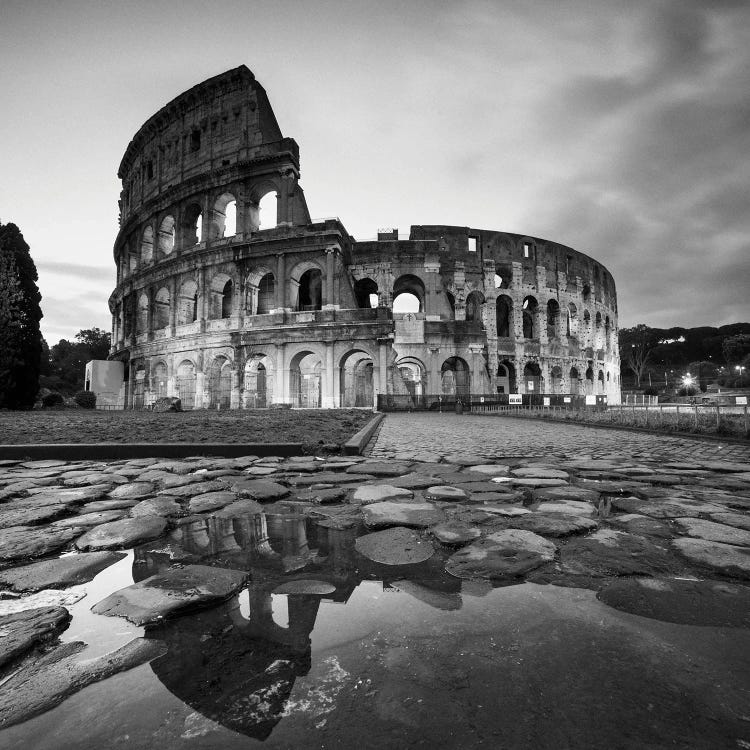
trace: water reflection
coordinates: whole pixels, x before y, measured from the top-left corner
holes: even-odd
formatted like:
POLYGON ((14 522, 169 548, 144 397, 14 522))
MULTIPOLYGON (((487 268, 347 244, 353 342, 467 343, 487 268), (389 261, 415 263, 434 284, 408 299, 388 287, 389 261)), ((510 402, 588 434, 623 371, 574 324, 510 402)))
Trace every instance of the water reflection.
POLYGON ((156 676, 174 695, 204 716, 232 730, 260 740, 266 739, 282 718, 297 677, 307 675, 311 667, 311 636, 322 600, 345 603, 362 580, 381 581, 384 590, 397 589, 439 610, 461 609, 461 582, 444 572, 445 554, 438 553, 420 565, 386 566, 368 560, 355 551, 355 539, 365 531, 359 524, 347 529, 322 526, 296 508, 282 506, 276 511, 225 518, 213 516, 175 528, 166 540, 140 546, 134 552, 133 581, 143 580, 178 562, 215 565, 248 571, 252 579, 244 591, 223 605, 146 628, 145 636, 166 642, 169 652, 151 665, 156 676), (336 587, 334 592, 325 596, 300 594, 287 596, 288 622, 285 627, 273 619, 273 590, 282 583, 305 579, 325 581, 336 587))

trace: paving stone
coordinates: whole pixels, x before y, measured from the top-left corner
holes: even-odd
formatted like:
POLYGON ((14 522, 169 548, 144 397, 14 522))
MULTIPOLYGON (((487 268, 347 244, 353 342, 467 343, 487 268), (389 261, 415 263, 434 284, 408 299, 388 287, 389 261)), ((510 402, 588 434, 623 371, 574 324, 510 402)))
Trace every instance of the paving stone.
POLYGON ((569 513, 535 512, 517 517, 509 521, 509 527, 528 530, 543 536, 562 537, 591 531, 599 526, 596 520, 579 515, 574 515, 569 513))
POLYGON ((74 591, 70 590, 45 589, 19 597, 0 599, 0 616, 19 613, 30 609, 52 607, 69 607, 86 596, 85 590, 74 591))
POLYGON ((673 540, 672 544, 677 551, 690 561, 703 567, 710 568, 720 573, 745 579, 750 579, 750 548, 693 538, 682 537, 673 540))
POLYGON ((143 516, 134 518, 127 518, 101 525, 90 530, 76 541, 76 547, 80 550, 96 550, 129 547, 141 542, 148 541, 158 538, 164 533, 167 524, 166 519, 155 516, 143 516))
POLYGON ((526 508, 509 505, 500 505, 489 503, 477 506, 477 510, 492 514, 494 516, 515 517, 527 515, 532 513, 532 511, 526 508))
POLYGON ((438 484, 442 478, 416 473, 410 473, 403 476, 381 480, 383 484, 387 484, 391 486, 414 490, 423 489, 438 484))
POLYGON ((630 496, 626 497, 611 497, 611 509, 617 511, 631 514, 634 513, 640 513, 641 508, 643 508, 649 505, 649 501, 635 497, 630 496))
POLYGON ((47 469, 51 468, 64 467, 68 465, 68 461, 53 459, 41 459, 39 460, 29 461, 21 463, 21 466, 28 469, 47 469))
POLYGON ((430 533, 439 541, 444 544, 449 545, 465 544, 478 538, 481 536, 481 532, 478 528, 467 525, 458 521, 448 521, 434 526, 429 529, 430 533))
POLYGON ((118 486, 109 492, 109 497, 115 499, 139 499, 147 497, 154 494, 154 485, 149 482, 135 482, 118 486))
POLYGON ((668 501, 657 501, 649 503, 641 507, 637 512, 656 518, 664 518, 697 517, 701 515, 722 511, 722 506, 690 500, 691 499, 673 498, 668 501))
POLYGON ((444 567, 448 573, 459 578, 486 578, 494 580, 520 577, 554 559, 556 548, 554 544, 531 531, 508 529, 497 532, 477 541, 453 554, 444 567))
POLYGON ((28 526, 18 526, 0 530, 0 562, 10 562, 27 558, 40 557, 60 550, 84 531, 79 528, 64 528, 56 529, 28 526))
POLYGON ((164 496, 183 499, 206 493, 207 492, 227 490, 228 484, 233 484, 234 482, 255 481, 251 480, 228 478, 224 478, 215 480, 192 482, 185 485, 171 487, 160 490, 156 494, 159 496, 164 496))
POLYGON ((84 506, 86 512, 97 512, 130 508, 138 504, 139 500, 135 499, 117 499, 99 500, 88 503, 84 506))
POLYGON ((655 536, 663 538, 672 538, 674 534, 670 527, 664 522, 636 513, 628 513, 614 516, 606 519, 612 524, 622 528, 632 534, 648 536, 655 536))
POLYGON ((186 461, 161 461, 150 465, 151 470, 157 470, 170 472, 176 474, 188 474, 200 466, 196 462, 186 461))
POLYGON ((183 515, 184 511, 177 501, 173 498, 165 496, 151 498, 141 501, 130 509, 130 515, 134 517, 145 516, 150 516, 171 517, 183 515))
POLYGON ((588 518, 593 516, 596 511, 595 507, 588 503, 569 500, 560 500, 556 501, 542 502, 534 508, 536 512, 545 513, 558 513, 579 516, 588 518))
POLYGON ((35 592, 45 589, 62 588, 87 582, 91 580, 100 572, 126 556, 125 553, 113 552, 95 552, 71 555, 49 560, 43 560, 32 564, 0 571, 0 583, 17 592, 35 592))
POLYGON ((646 579, 630 578, 611 581, 597 594, 597 598, 606 604, 619 610, 644 617, 686 625, 701 626, 750 628, 750 587, 725 582, 644 578, 646 579))
POLYGON ((486 464, 487 460, 485 456, 475 455, 453 454, 449 454, 444 457, 444 459, 447 463, 456 464, 462 466, 470 466, 486 464))
POLYGON ((706 540, 741 546, 750 547, 750 531, 745 530, 707 520, 692 518, 677 518, 675 522, 678 528, 689 536, 706 540))
POLYGON ((52 520, 66 511, 67 506, 63 504, 54 504, 52 505, 44 505, 38 508, 30 507, 16 507, 0 506, 0 528, 7 528, 15 526, 20 526, 33 525, 52 520))
POLYGON ((71 617, 68 611, 61 607, 45 607, 26 610, 18 613, 0 616, 0 667, 11 662, 37 645, 51 640, 68 627, 71 617))
POLYGON ((249 574, 237 570, 201 565, 188 565, 178 568, 172 568, 117 591, 92 607, 93 613, 111 616, 121 616, 137 625, 149 624, 193 610, 221 602, 236 594, 246 583, 249 574))
POLYGON ((414 493, 410 490, 390 485, 383 484, 381 485, 364 485, 357 487, 351 499, 351 503, 364 504, 375 503, 387 500, 411 498, 414 493))
POLYGON ((478 473, 493 476, 507 476, 510 471, 510 467, 505 464, 481 464, 477 465, 472 465, 470 471, 474 473, 478 473))
POLYGON ((217 510, 226 506, 236 501, 237 497, 233 492, 225 491, 216 491, 193 496, 190 500, 187 509, 189 513, 203 513, 217 510))
POLYGON ((81 658, 79 655, 87 646, 79 641, 64 643, 23 669, 16 672, 4 684, 0 696, 0 726, 7 728, 50 710, 84 687, 118 673, 146 663, 166 653, 166 647, 161 641, 137 638, 113 652, 90 659, 81 658))
MULTIPOLYGON (((242 474, 249 476, 266 476, 279 473, 280 469, 279 467, 257 466, 251 466, 243 470, 242 474)), ((288 470, 293 471, 293 468, 288 470)), ((314 471, 312 468, 310 471, 314 471)))
POLYGON ((566 480, 569 478, 569 474, 563 470, 548 468, 523 467, 521 468, 513 469, 510 473, 515 477, 538 480, 542 479, 553 480, 559 479, 566 480))
POLYGON ((175 475, 167 473, 167 475, 160 482, 161 490, 167 490, 175 488, 180 488, 203 482, 207 479, 203 475, 197 474, 187 474, 175 475))
POLYGON ((102 483, 104 484, 89 486, 81 488, 45 488, 41 489, 37 492, 29 492, 30 496, 29 500, 33 499, 35 503, 47 502, 72 503, 85 503, 102 498, 112 489, 111 484, 102 483))
POLYGON ((559 486, 567 484, 567 481, 563 479, 543 478, 512 478, 512 486, 519 486, 536 488, 541 487, 550 487, 559 486))
POLYGON ((512 493, 502 492, 471 492, 471 502, 484 503, 505 503, 510 504, 523 502, 524 498, 523 494, 519 492, 512 493))
POLYGON ((281 584, 272 590, 272 594, 279 595, 304 595, 309 596, 313 595, 320 596, 330 595, 336 591, 336 586, 324 581, 302 579, 281 584))
POLYGON ((444 521, 446 517, 444 512, 432 504, 415 502, 409 503, 389 501, 384 501, 363 506, 362 511, 365 524, 371 528, 387 526, 428 527, 444 521))
POLYGON ((279 499, 288 496, 290 492, 289 488, 278 483, 267 480, 243 478, 229 482, 230 489, 235 492, 241 497, 245 497, 259 501, 269 501, 279 499))
POLYGON ((212 513, 210 517, 217 518, 234 518, 257 514, 263 512, 263 506, 255 500, 248 498, 244 498, 228 505, 212 513))
POLYGON ((121 519, 128 511, 121 509, 113 509, 96 512, 88 512, 54 521, 49 528, 80 527, 90 527, 121 519))
POLYGON ((599 499, 600 493, 597 491, 576 486, 566 485, 567 486, 546 487, 532 490, 532 498, 535 500, 569 500, 594 503, 599 499))
POLYGON ((365 462, 348 467, 345 471, 349 474, 366 474, 378 477, 391 477, 403 475, 410 471, 411 464, 394 462, 390 463, 365 462))
POLYGON ((425 562, 433 556, 434 548, 430 542, 421 538, 413 530, 401 527, 396 527, 358 537, 355 541, 355 549, 362 555, 375 562, 388 565, 407 565, 425 562))
POLYGON ((710 513, 710 519, 719 523, 750 531, 750 515, 746 515, 738 513, 721 512, 719 513, 710 513))
POLYGON ((327 472, 323 471, 315 474, 288 478, 288 483, 294 487, 306 487, 327 484, 332 485, 362 483, 362 482, 375 479, 372 475, 357 474, 347 474, 343 472, 327 472))
POLYGON ((750 472, 750 462, 746 463, 742 462, 736 462, 721 460, 716 461, 700 461, 700 467, 713 471, 722 472, 737 472, 741 473, 750 472))
POLYGON ((460 501, 469 499, 469 493, 463 489, 458 487, 436 485, 428 488, 424 491, 424 496, 427 500, 450 501, 460 501))
POLYGON ((346 497, 347 490, 341 487, 335 487, 326 489, 318 489, 310 488, 300 491, 295 494, 296 499, 304 502, 308 502, 316 504, 331 503, 335 503, 343 501, 346 497))

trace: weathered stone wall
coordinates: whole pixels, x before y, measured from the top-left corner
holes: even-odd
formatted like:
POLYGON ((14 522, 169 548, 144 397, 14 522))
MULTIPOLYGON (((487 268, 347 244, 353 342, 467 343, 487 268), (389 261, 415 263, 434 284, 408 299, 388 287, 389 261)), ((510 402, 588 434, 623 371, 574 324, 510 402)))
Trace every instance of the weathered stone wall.
POLYGON ((338 219, 311 222, 299 180, 299 156, 296 141, 283 137, 264 91, 244 65, 193 87, 152 116, 131 141, 121 164, 121 225, 114 249, 118 283, 109 301, 113 319, 111 357, 126 364, 126 404, 140 406, 166 395, 180 396, 187 408, 239 408, 284 403, 306 406, 368 406, 378 392, 397 394, 527 392, 606 394, 611 402, 619 402, 616 292, 613 278, 601 264, 570 248, 537 238, 485 230, 443 226, 413 226, 408 241, 391 232, 372 242, 355 242, 338 219), (413 313, 394 312, 394 299, 409 293, 419 302, 413 313), (276 195, 276 215, 261 224, 261 199, 276 195))

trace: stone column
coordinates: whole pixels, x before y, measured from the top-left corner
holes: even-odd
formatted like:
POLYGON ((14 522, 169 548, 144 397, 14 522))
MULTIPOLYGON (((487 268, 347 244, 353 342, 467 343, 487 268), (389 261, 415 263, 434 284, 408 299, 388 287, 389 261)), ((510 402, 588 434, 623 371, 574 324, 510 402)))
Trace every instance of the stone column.
POLYGON ((235 348, 235 357, 231 373, 230 409, 236 409, 240 408, 240 386, 239 353, 238 348, 235 348))
POLYGON ((427 390, 429 394, 438 394, 442 393, 442 386, 439 368, 439 361, 440 351, 439 347, 430 347, 429 352, 430 352, 429 367, 427 374, 427 390))
POLYGON ((170 302, 169 313, 169 337, 174 338, 176 334, 176 316, 178 301, 177 296, 178 292, 177 287, 177 280, 175 276, 171 276, 169 283, 170 302))
POLYGON ((280 253, 277 257, 276 288, 276 301, 277 311, 282 311, 286 306, 286 289, 285 266, 285 256, 280 253))
POLYGON ((273 402, 280 404, 292 401, 288 394, 289 386, 289 372, 286 361, 286 346, 283 342, 276 345, 276 354, 273 402))
POLYGON ((326 360, 325 369, 325 389, 322 395, 322 404, 323 408, 336 408, 338 399, 335 390, 334 347, 334 342, 325 342, 325 356, 326 360))
POLYGON ((211 208, 209 202, 209 195, 204 195, 202 203, 201 228, 201 242, 205 245, 207 245, 209 241, 209 237, 211 220, 211 208))
POLYGON ((170 354, 167 358, 167 396, 174 397, 178 396, 176 388, 175 359, 174 355, 170 354))
POLYGON ((378 368, 378 393, 384 396, 387 395, 387 378, 388 356, 388 347, 390 343, 390 339, 384 338, 377 339, 379 347, 378 368))
POLYGON ((146 292, 148 299, 147 328, 147 336, 148 340, 152 340, 154 336, 154 318, 155 296, 153 288, 147 288, 146 292))
POLYGON ((198 270, 198 293, 199 297, 198 304, 198 318, 200 330, 203 333, 206 329, 206 322, 208 305, 207 300, 206 275, 206 271, 203 267, 198 270))
POLYGON ((334 309, 339 306, 335 304, 334 295, 334 280, 336 251, 336 247, 330 247, 326 249, 326 275, 325 298, 323 309, 334 309))

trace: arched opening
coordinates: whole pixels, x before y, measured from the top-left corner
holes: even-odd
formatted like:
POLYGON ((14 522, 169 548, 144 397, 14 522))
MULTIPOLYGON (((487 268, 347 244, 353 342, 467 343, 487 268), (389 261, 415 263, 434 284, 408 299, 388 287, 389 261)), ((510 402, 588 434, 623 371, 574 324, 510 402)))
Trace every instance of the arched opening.
POLYGON ((504 295, 497 298, 496 303, 496 324, 497 336, 500 338, 507 338, 511 335, 510 330, 512 315, 512 300, 508 297, 504 295))
POLYGON ((585 391, 586 395, 592 395, 594 392, 594 373, 593 369, 590 365, 586 370, 585 377, 585 391))
POLYGON ((273 191, 265 194, 260 200, 258 206, 258 210, 259 230, 270 229, 276 227, 278 222, 277 215, 277 193, 273 191))
POLYGON ((136 318, 136 334, 142 334, 148 332, 149 305, 149 299, 147 293, 142 293, 139 297, 136 318))
POLYGON ((354 282, 354 292, 355 298, 358 308, 369 309, 373 309, 378 307, 378 287, 376 282, 370 278, 363 278, 354 282))
POLYGON ((299 353, 293 357, 290 366, 290 395, 295 406, 303 408, 319 408, 321 404, 321 374, 322 364, 319 356, 308 351, 299 353))
POLYGON ((393 313, 413 313, 424 312, 425 287, 422 281, 415 275, 407 274, 398 278, 394 284, 393 291, 393 313))
POLYGON ((558 327, 560 316, 560 306, 556 299, 550 299, 547 304, 547 331, 548 339, 552 339, 557 338, 558 327))
POLYGON ((590 300, 591 294, 591 289, 589 285, 585 284, 583 287, 582 292, 583 300, 587 302, 590 300))
POLYGON ((153 229, 151 226, 147 226, 144 230, 142 235, 140 249, 140 260, 142 264, 150 263, 153 259, 153 229))
POLYGON ((577 328, 578 324, 577 317, 577 307, 572 303, 568 304, 566 332, 568 337, 576 337, 578 332, 577 328))
POLYGON ((605 346, 607 351, 610 351, 612 343, 611 340, 611 325, 609 316, 606 316, 605 321, 605 346))
POLYGON ((374 363, 369 354, 361 351, 348 352, 342 359, 339 370, 340 407, 371 407, 373 403, 374 390, 373 383, 374 363))
POLYGON ((497 289, 502 288, 503 281, 502 277, 498 274, 496 273, 494 276, 494 288, 497 289))
POLYGON ((202 236, 202 218, 201 207, 196 203, 192 203, 185 208, 182 221, 183 245, 184 248, 190 248, 201 242, 202 236))
POLYGON ((485 302, 484 295, 478 291, 472 291, 468 296, 466 302, 466 321, 482 322, 482 306, 485 302))
POLYGON ((523 319, 523 336, 526 340, 535 338, 537 333, 536 326, 536 317, 538 306, 537 300, 532 296, 527 296, 524 300, 522 305, 523 319))
POLYGON ((597 377, 597 394, 605 394, 605 384, 604 371, 600 370, 597 377))
POLYGON ((168 384, 167 367, 165 363, 161 362, 152 368, 152 378, 151 389, 156 398, 162 398, 167 396, 167 388, 168 384))
POLYGON ((198 288, 196 282, 190 280, 183 283, 180 287, 178 298, 176 315, 177 319, 177 325, 186 325, 196 321, 198 314, 198 288))
POLYGON ((507 289, 510 287, 510 283, 512 279, 512 267, 505 265, 497 265, 495 270, 494 279, 494 287, 497 289, 507 289))
POLYGON ((160 288, 155 297, 154 322, 154 327, 156 330, 165 328, 169 325, 170 303, 170 294, 167 288, 160 288))
POLYGON ((162 221, 159 228, 158 237, 158 254, 160 258, 168 255, 173 251, 175 242, 175 221, 173 216, 167 215, 162 221))
POLYGON ((595 325, 597 329, 600 329, 602 325, 602 317, 601 313, 597 311, 595 318, 595 325))
POLYGON ((133 405, 135 409, 142 409, 145 404, 145 397, 146 375, 145 369, 143 365, 138 365, 136 369, 133 393, 133 405))
POLYGON ((558 394, 563 392, 563 377, 562 368, 559 366, 554 366, 551 370, 550 374, 551 384, 550 382, 551 389, 551 393, 558 394))
POLYGON ((195 368, 192 362, 188 360, 183 360, 177 368, 176 390, 183 409, 193 409, 195 405, 195 399, 196 383, 195 368))
POLYGON ((226 273, 218 273, 211 279, 210 288, 210 302, 209 319, 215 319, 228 318, 232 316, 234 290, 231 278, 226 273))
POLYGON ((584 310, 583 318, 584 328, 584 333, 587 340, 590 338, 591 328, 591 318, 590 314, 588 310, 584 310))
POLYGON ((219 196, 214 203, 211 218, 211 239, 217 239, 236 235, 236 201, 234 196, 230 193, 226 192, 219 196))
POLYGON ((498 367, 496 377, 496 388, 498 393, 515 393, 517 389, 515 369, 514 365, 511 361, 506 359, 498 363, 498 367))
POLYGON ((455 296, 451 292, 446 290, 446 296, 448 303, 450 311, 450 319, 455 319, 455 306, 456 308, 455 296))
POLYGON ((569 375, 570 383, 570 393, 577 396, 580 392, 580 378, 578 369, 575 367, 571 367, 569 375))
POLYGON ((467 396, 470 394, 470 373, 468 365, 462 358, 453 356, 445 360, 441 368, 441 382, 442 392, 444 395, 467 396))
POLYGON ((528 393, 543 393, 543 380, 540 366, 534 362, 529 362, 524 368, 524 381, 527 394, 528 393))
POLYGON ((251 355, 245 366, 243 390, 243 408, 267 408, 269 401, 269 394, 273 394, 273 368, 271 358, 261 353, 251 355))
POLYGON ((231 383, 232 379, 231 370, 231 363, 225 356, 218 356, 212 361, 209 372, 208 384, 209 408, 222 409, 229 409, 231 400, 231 383))
POLYGON ((271 273, 266 273, 260 280, 258 285, 257 302, 257 315, 270 314, 271 310, 275 307, 275 286, 274 275, 271 273))
POLYGON ((322 271, 318 268, 310 268, 303 273, 300 278, 299 283, 298 304, 297 309, 303 311, 320 310, 322 307, 322 271))
POLYGON ((414 399, 421 397, 425 390, 424 385, 425 381, 424 368, 421 362, 411 359, 409 360, 401 360, 396 365, 398 371, 399 379, 398 386, 394 383, 394 390, 398 392, 404 392, 414 399))

